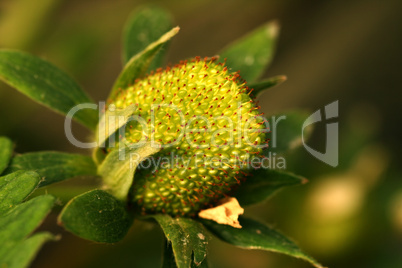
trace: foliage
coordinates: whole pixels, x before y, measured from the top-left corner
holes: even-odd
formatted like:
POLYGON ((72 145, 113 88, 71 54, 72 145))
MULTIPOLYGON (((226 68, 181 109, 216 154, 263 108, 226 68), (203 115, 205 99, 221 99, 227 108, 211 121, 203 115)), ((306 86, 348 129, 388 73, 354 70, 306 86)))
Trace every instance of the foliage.
MULTIPOLYGON (((8 175, 2 176, 2 170, 0 170, 0 244, 2 245, 0 249, 0 266, 8 267, 12 268, 27 267, 34 257, 44 242, 51 240, 55 240, 56 237, 47 232, 40 232, 33 235, 30 235, 38 225, 40 225, 55 203, 55 197, 48 195, 42 195, 26 201, 29 196, 38 186, 41 180, 39 175, 33 171, 17 171, 8 175)), ((4 137, 0 137, 0 150, 1 154, 0 161, 0 167, 6 167, 12 155, 12 142, 4 137)))
MULTIPOLYGON (((40 233, 27 237, 47 214, 54 203, 54 198, 48 195, 39 196, 23 202, 35 188, 79 176, 101 176, 109 187, 105 189, 95 189, 75 197, 68 202, 60 214, 58 220, 59 224, 76 235, 89 240, 105 243, 114 243, 123 239, 134 219, 145 220, 155 220, 161 227, 166 237, 166 244, 163 267, 207 267, 207 260, 208 230, 217 237, 233 245, 248 249, 259 249, 277 252, 304 259, 317 267, 322 267, 315 260, 304 253, 291 241, 281 234, 265 225, 246 218, 241 219, 243 228, 239 229, 196 218, 175 218, 161 214, 140 218, 126 200, 135 177, 134 172, 130 170, 128 161, 118 161, 121 152, 114 150, 105 157, 100 157, 102 153, 98 148, 94 153, 94 160, 86 156, 56 152, 42 152, 19 155, 11 159, 11 142, 4 138, 0 138, 0 173, 5 170, 7 175, 0 178, 0 241, 2 245, 0 252, 0 259, 10 267, 26 266, 35 254, 43 242, 55 238, 48 233, 40 233)), ((53 65, 41 59, 23 52, 8 50, 0 50, 0 78, 7 83, 34 100, 58 112, 66 115, 75 105, 93 102, 73 79, 53 65)), ((167 42, 178 33, 179 27, 168 30, 173 25, 170 15, 165 10, 154 7, 145 7, 132 15, 126 27, 124 42, 123 57, 125 64, 112 89, 111 95, 115 94, 117 89, 128 86, 163 61, 167 42)), ((270 22, 226 47, 220 54, 222 59, 226 58, 226 64, 233 70, 239 70, 246 80, 253 83, 249 85, 256 88, 256 95, 285 80, 284 76, 275 77, 259 82, 255 80, 261 76, 272 59, 279 28, 277 22, 270 22)), ((304 183, 304 179, 289 173, 279 172, 273 169, 263 170, 253 170, 253 176, 243 185, 235 195, 243 205, 249 205, 266 200, 274 192, 284 187, 304 183)), ((295 145, 294 141, 298 139, 302 114, 293 113, 291 122, 283 131, 278 152, 284 152, 295 145)), ((92 109, 84 109, 73 118, 94 132, 99 122, 100 126, 109 123, 97 118, 97 112, 92 109)), ((137 150, 143 159, 157 152, 149 149, 145 146, 137 150)), ((103 133, 102 143, 123 125, 118 124, 107 129, 112 131, 103 133)), ((126 123, 133 111, 120 111, 126 123)))

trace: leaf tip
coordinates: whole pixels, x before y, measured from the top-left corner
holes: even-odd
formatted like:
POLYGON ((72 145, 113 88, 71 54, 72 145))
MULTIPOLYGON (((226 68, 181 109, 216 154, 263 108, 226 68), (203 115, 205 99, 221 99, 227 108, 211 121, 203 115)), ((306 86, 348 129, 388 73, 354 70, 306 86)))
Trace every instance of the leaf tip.
POLYGON ((287 81, 288 77, 285 75, 279 75, 278 78, 278 83, 282 83, 286 81, 287 81))
POLYGON ((310 182, 309 181, 307 178, 301 177, 301 184, 304 185, 310 182))
POLYGON ((287 82, 288 77, 285 75, 280 75, 276 76, 273 78, 274 86, 277 86, 285 82, 286 80, 287 82))
POLYGON ((267 25, 267 34, 270 38, 274 39, 278 37, 280 29, 280 24, 278 20, 272 20, 274 21, 270 21, 267 25))
POLYGON ((62 235, 60 234, 56 234, 58 235, 54 235, 53 240, 56 241, 60 241, 62 239, 62 235))
POLYGON ((180 31, 180 27, 178 26, 177 26, 173 28, 169 31, 163 35, 161 37, 159 41, 157 42, 161 43, 164 43, 171 39, 174 36, 180 31))
POLYGON ((314 267, 319 268, 329 268, 326 266, 324 266, 319 263, 315 261, 316 262, 312 263, 314 267))
POLYGON ((64 222, 63 224, 62 218, 63 212, 62 212, 58 215, 57 220, 57 225, 61 227, 64 227, 64 222))

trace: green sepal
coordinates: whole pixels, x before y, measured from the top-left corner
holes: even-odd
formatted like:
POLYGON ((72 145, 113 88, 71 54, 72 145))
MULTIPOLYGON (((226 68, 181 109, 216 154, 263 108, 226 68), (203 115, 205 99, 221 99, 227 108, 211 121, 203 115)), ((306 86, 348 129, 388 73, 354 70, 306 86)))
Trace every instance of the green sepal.
POLYGON ((166 241, 165 246, 163 250, 162 266, 160 267, 165 268, 177 268, 176 262, 175 261, 175 257, 173 252, 172 245, 170 242, 166 241))
POLYGON ((206 262, 207 248, 208 241, 202 224, 192 219, 183 217, 173 218, 171 216, 164 214, 156 214, 148 217, 154 218, 160 225, 166 237, 168 243, 172 246, 170 248, 168 244, 167 250, 171 250, 174 256, 174 260, 172 260, 166 252, 165 258, 170 258, 166 260, 163 267, 176 267, 171 265, 175 262, 178 268, 206 267, 201 263, 206 262))
POLYGON ((242 228, 234 228, 228 225, 224 225, 208 220, 201 220, 205 227, 221 240, 238 247, 246 249, 256 249, 275 252, 285 254, 293 257, 302 259, 310 263, 317 268, 324 268, 317 261, 300 250, 296 244, 282 234, 266 225, 244 217, 240 217, 239 221, 242 228))
POLYGON ((252 88, 252 95, 256 98, 257 98, 263 93, 267 90, 273 87, 281 84, 287 80, 287 77, 283 75, 278 75, 280 76, 275 76, 262 81, 256 83, 252 83, 247 85, 251 91, 252 88))
POLYGON ((156 41, 147 46, 144 50, 132 57, 127 63, 118 77, 112 89, 109 99, 112 99, 118 94, 119 90, 125 90, 128 86, 133 85, 136 79, 143 77, 146 73, 152 61, 157 54, 168 41, 179 32, 179 27, 176 27, 171 30, 163 35, 156 41))
MULTIPOLYGON (((157 41, 159 37, 168 31, 173 27, 173 20, 171 14, 163 8, 151 5, 147 5, 141 7, 133 12, 130 16, 126 24, 123 35, 123 62, 126 63, 135 55, 139 53, 147 47, 150 43, 157 41)), ((150 64, 148 70, 154 70, 162 65, 165 57, 166 43, 163 48, 159 51, 150 64)))
POLYGON ((278 22, 274 21, 266 24, 260 27, 226 47, 221 53, 218 53, 221 59, 226 59, 226 65, 233 71, 239 71, 242 78, 249 82, 253 82, 262 75, 271 62, 273 58, 276 43, 279 31, 278 22))
POLYGON ((288 172, 280 171, 272 169, 261 168, 251 171, 249 176, 241 185, 241 189, 235 193, 234 197, 237 198, 241 206, 246 206, 255 204, 266 200, 270 197, 277 191, 285 187, 299 185, 305 183, 307 183, 307 179, 301 177, 288 172))
POLYGON ((160 150, 160 146, 158 144, 144 143, 141 147, 135 148, 125 147, 114 150, 107 155, 105 159, 99 167, 98 172, 102 177, 106 190, 118 199, 123 201, 127 201, 127 197, 134 180, 134 175, 138 164, 146 158, 156 153, 160 150))
MULTIPOLYGON (((172 246, 172 243, 166 241, 165 247, 163 251, 162 266, 160 267, 165 268, 177 268, 176 262, 175 261, 175 257, 172 246)), ((209 268, 207 256, 205 259, 199 264, 198 265, 193 261, 191 265, 191 268, 209 268)))
MULTIPOLYGON (((135 112, 137 110, 137 106, 133 104, 129 106, 124 109, 119 109, 112 105, 109 106, 108 109, 103 115, 100 120, 97 128, 98 138, 98 145, 101 147, 105 147, 105 143, 116 131, 120 129, 127 124, 130 118, 135 112)), ((124 131, 121 132, 124 134, 124 131)), ((121 129, 124 130, 126 129, 121 129)))
POLYGON ((85 239, 97 242, 108 243, 114 243, 119 241, 124 238, 130 227, 133 219, 129 214, 124 204, 107 192, 100 190, 93 190, 75 197, 64 207, 58 218, 58 224, 64 227, 65 229, 78 236, 85 239))

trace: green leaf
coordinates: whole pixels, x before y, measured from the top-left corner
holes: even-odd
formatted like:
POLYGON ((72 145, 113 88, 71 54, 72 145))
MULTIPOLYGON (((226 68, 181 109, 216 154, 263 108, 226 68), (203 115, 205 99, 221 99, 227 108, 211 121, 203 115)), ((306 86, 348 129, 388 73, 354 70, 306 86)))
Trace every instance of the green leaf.
MULTIPOLYGON (((162 268, 177 268, 177 266, 175 260, 175 256, 173 252, 172 245, 172 243, 168 242, 167 241, 166 246, 164 249, 162 268)), ((191 265, 191 268, 207 268, 209 267, 207 258, 205 257, 201 264, 198 265, 193 261, 191 265)))
POLYGON ((247 86, 251 89, 253 89, 252 94, 257 98, 264 92, 268 89, 269 89, 282 83, 286 81, 287 79, 287 77, 283 75, 279 75, 279 76, 272 77, 260 82, 250 84, 247 86))
POLYGON ((0 215, 11 209, 26 199, 36 188, 40 182, 40 178, 38 174, 32 171, 18 171, 11 174, 0 178, 0 215))
MULTIPOLYGON (((124 40, 123 57, 124 63, 126 63, 135 55, 139 53, 147 47, 150 43, 157 41, 159 37, 168 31, 173 27, 173 21, 169 12, 162 8, 154 6, 144 6, 134 11, 126 24, 123 36, 124 40)), ((156 56, 155 56, 148 69, 149 70, 153 70, 161 66, 163 62, 165 54, 162 48, 156 56)))
POLYGON ((18 171, 6 176, 0 177, 0 267, 26 267, 44 242, 52 237, 50 234, 33 236, 32 238, 25 239, 43 220, 49 212, 55 201, 55 198, 49 195, 43 195, 32 199, 22 204, 19 204, 32 193, 40 182, 40 178, 38 174, 32 171, 18 171))
MULTIPOLYGON (((208 242, 206 239, 206 235, 203 227, 200 223, 189 218, 172 218, 171 216, 163 214, 160 214, 151 216, 159 223, 169 243, 171 243, 172 248, 176 264, 178 268, 189 268, 193 265, 199 267, 205 259, 207 254, 207 246, 208 242)), ((171 260, 167 263, 171 265, 171 260)))
POLYGON ((246 181, 241 184, 241 189, 235 193, 235 196, 238 200, 241 206, 245 206, 254 204, 263 201, 267 199, 273 194, 280 189, 284 187, 298 185, 308 182, 303 178, 290 173, 279 171, 272 169, 261 168, 251 171, 251 176, 248 177, 246 181))
POLYGON ((107 190, 115 196, 118 200, 126 201, 130 188, 133 183, 135 171, 139 163, 149 156, 156 153, 160 150, 160 146, 156 144, 144 143, 142 147, 134 148, 125 147, 118 149, 116 149, 109 153, 105 159, 99 167, 98 171, 102 178, 107 190))
POLYGON ((233 71, 239 71, 242 78, 249 82, 253 82, 262 75, 265 70, 271 62, 273 58, 276 41, 278 35, 279 29, 277 22, 270 22, 258 28, 249 34, 231 44, 219 54, 221 58, 226 59, 226 65, 233 71))
POLYGON ((9 166, 5 172, 8 174, 18 170, 35 170, 44 180, 40 183, 40 187, 71 178, 81 176, 96 176, 97 174, 96 165, 90 157, 78 154, 72 154, 57 152, 33 152, 35 153, 30 153, 19 155, 13 158, 9 166))
POLYGON ((4 257, 0 262, 0 267, 16 268, 27 267, 31 263, 38 252, 45 242, 52 240, 57 240, 52 234, 45 232, 35 234, 29 238, 14 245, 10 249, 4 257))
POLYGON ((12 156, 13 149, 13 145, 11 141, 9 139, 0 136, 0 175, 1 175, 8 165, 9 162, 12 156))
POLYGON ((193 261, 191 268, 208 268, 209 266, 208 262, 208 258, 206 256, 205 258, 201 264, 200 265, 196 265, 193 261))
MULTIPOLYGON (((32 55, 23 52, 11 50, 6 50, 2 49, 0 52, 0 79, 37 102, 55 111, 65 115, 74 107, 79 104, 86 103, 94 103, 75 81, 62 71, 50 63, 32 55)), ((74 119, 90 129, 95 130, 98 119, 98 112, 93 109, 84 109, 74 115, 74 119)))
POLYGON ((270 132, 266 134, 270 140, 268 150, 267 148, 266 152, 279 153, 283 153, 289 150, 296 148, 302 144, 302 131, 306 140, 309 137, 312 131, 312 127, 311 125, 304 129, 303 130, 303 125, 304 121, 308 118, 308 113, 301 111, 294 111, 281 114, 274 115, 268 118, 269 123, 270 121, 270 132))
POLYGON ((114 243, 119 241, 124 238, 130 227, 132 222, 131 218, 122 202, 118 201, 115 197, 104 191, 100 190, 93 190, 73 198, 67 205, 66 205, 59 216, 58 221, 59 224, 69 231, 80 237, 93 241, 107 243, 114 243))
POLYGON ((151 63, 154 58, 164 45, 166 43, 174 36, 178 33, 180 27, 176 27, 166 33, 157 40, 149 45, 141 52, 132 57, 123 69, 115 83, 109 98, 113 99, 113 98, 121 89, 125 89, 130 85, 134 84, 135 80, 145 75, 151 63))
POLYGON ((222 225, 209 220, 201 220, 206 228, 219 238, 226 242, 241 248, 248 249, 257 249, 281 253, 294 257, 302 259, 309 262, 317 268, 322 268, 323 266, 319 264, 316 260, 302 252, 296 244, 280 233, 263 224, 257 222, 253 220, 242 217, 239 220, 242 227, 241 229, 236 228, 226 225, 222 225))
MULTIPOLYGON (((50 211, 55 201, 55 197, 48 195, 43 195, 32 199, 26 202, 21 204, 10 210, 5 214, 0 217, 0 245, 4 245, 11 243, 18 242, 22 240, 34 230, 43 220, 50 211)), ((3 249, 7 248, 2 246, 0 249, 0 259, 8 253, 3 249)))
MULTIPOLYGON (((176 262, 175 261, 175 257, 173 252, 172 245, 170 242, 167 242, 166 249, 165 247, 164 252, 163 259, 162 268, 177 268, 176 262)), ((191 268, 207 268, 209 267, 207 258, 205 258, 202 262, 202 263, 198 265, 194 263, 194 260, 191 264, 191 268)))
POLYGON ((162 268, 177 268, 173 251, 172 246, 172 245, 169 241, 168 243, 167 241, 166 246, 163 251, 163 257, 162 268))

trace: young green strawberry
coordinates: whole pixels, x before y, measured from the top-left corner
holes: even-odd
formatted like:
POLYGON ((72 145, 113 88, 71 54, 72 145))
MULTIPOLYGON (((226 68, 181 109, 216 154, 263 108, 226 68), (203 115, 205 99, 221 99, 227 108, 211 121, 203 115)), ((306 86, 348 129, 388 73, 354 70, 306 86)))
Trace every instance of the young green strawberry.
POLYGON ((213 59, 203 59, 197 58, 189 62, 185 61, 171 68, 156 71, 127 88, 121 89, 108 100, 108 105, 113 104, 118 108, 123 109, 133 104, 137 105, 135 120, 131 120, 126 127, 125 137, 120 137, 126 143, 133 144, 145 141, 153 141, 162 145, 162 150, 143 163, 136 173, 131 195, 136 206, 140 207, 143 213, 166 213, 172 215, 193 215, 201 209, 211 206, 229 193, 246 177, 250 162, 258 155, 266 144, 264 130, 265 126, 264 121, 250 96, 250 91, 237 73, 232 73, 221 63, 215 63, 213 59))

